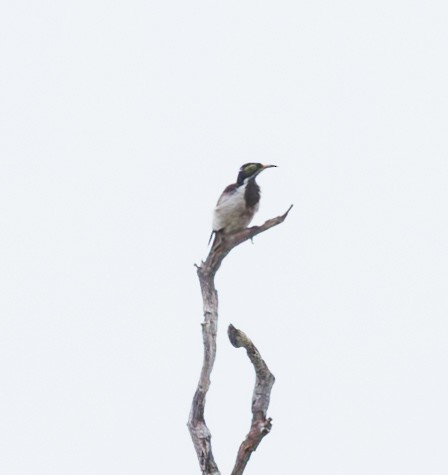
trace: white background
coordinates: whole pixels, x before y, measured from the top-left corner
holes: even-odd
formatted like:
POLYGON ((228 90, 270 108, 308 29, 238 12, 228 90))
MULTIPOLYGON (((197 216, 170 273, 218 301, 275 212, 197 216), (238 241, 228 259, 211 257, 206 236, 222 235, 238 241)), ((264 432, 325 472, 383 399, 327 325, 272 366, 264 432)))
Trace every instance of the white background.
POLYGON ((7 475, 91 475, 196 474, 200 472, 186 423, 202 360, 200 292, 193 264, 206 257, 212 209, 222 189, 235 180, 240 164, 252 161, 278 164, 258 178, 264 194, 255 225, 284 212, 292 202, 295 206, 285 223, 235 250, 225 261, 216 279, 220 298, 220 326, 218 354, 206 410, 215 456, 223 475, 230 473, 238 446, 249 429, 253 371, 243 350, 234 350, 226 339, 229 322, 249 334, 276 376, 269 413, 274 428, 248 463, 247 475, 444 475, 448 474, 447 291, 448 116, 447 9, 443 1, 129 1, 3 1, 0 11, 1 76, 0 93, 0 473, 7 475))

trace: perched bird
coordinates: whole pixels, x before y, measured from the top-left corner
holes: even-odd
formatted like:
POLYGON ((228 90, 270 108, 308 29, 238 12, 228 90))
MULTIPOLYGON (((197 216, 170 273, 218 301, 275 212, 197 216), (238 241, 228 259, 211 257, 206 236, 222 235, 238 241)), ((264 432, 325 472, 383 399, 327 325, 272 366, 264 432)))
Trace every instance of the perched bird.
POLYGON ((210 242, 214 234, 220 233, 227 234, 237 232, 246 228, 253 218, 259 207, 260 195, 260 188, 255 180, 259 173, 268 168, 277 166, 275 165, 264 165, 260 163, 246 163, 240 168, 236 183, 228 185, 221 195, 214 210, 213 223, 213 229, 210 242))

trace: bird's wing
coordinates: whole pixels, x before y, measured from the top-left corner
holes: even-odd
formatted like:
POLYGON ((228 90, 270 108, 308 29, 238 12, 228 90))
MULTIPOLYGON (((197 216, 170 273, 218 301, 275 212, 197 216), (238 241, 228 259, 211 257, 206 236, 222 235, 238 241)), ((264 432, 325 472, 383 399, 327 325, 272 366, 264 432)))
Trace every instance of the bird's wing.
POLYGON ((236 183, 234 184, 228 185, 224 190, 218 200, 217 205, 218 206, 219 205, 228 198, 231 194, 232 193, 237 190, 238 186, 236 183))

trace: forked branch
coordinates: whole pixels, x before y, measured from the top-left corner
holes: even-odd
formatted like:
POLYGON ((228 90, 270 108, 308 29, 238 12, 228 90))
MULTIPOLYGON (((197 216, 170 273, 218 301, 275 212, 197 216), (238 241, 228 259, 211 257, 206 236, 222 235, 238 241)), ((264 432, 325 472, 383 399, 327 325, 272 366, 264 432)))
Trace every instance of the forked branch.
MULTIPOLYGON (((283 215, 270 219, 260 226, 254 226, 233 234, 225 235, 218 234, 206 260, 196 267, 202 293, 204 318, 202 325, 204 355, 200 378, 194 396, 187 425, 189 429, 203 475, 221 475, 213 456, 211 444, 211 434, 206 424, 204 414, 207 393, 210 386, 210 378, 216 355, 216 340, 218 320, 218 297, 214 282, 214 278, 223 260, 233 248, 261 233, 283 222, 291 209, 292 205, 283 215)), ((237 474, 242 473, 252 452, 270 428, 270 420, 265 420, 263 429, 258 429, 264 434, 257 443, 253 445, 254 438, 249 439, 252 445, 248 445, 249 452, 244 451, 247 457, 240 471, 232 473, 237 474)), ((256 419, 257 424, 263 419, 256 419)), ((242 448, 240 447, 239 457, 242 448)))

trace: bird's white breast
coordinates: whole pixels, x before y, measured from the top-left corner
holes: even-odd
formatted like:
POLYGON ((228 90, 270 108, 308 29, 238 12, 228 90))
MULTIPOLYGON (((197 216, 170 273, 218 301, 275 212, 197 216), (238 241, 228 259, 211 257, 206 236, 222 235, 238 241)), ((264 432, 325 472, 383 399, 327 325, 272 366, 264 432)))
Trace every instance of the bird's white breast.
POLYGON ((258 210, 258 203, 252 208, 247 208, 244 195, 245 193, 245 186, 240 186, 230 193, 221 195, 215 209, 213 219, 213 230, 215 231, 224 230, 226 233, 239 231, 247 227, 255 214, 258 210))

